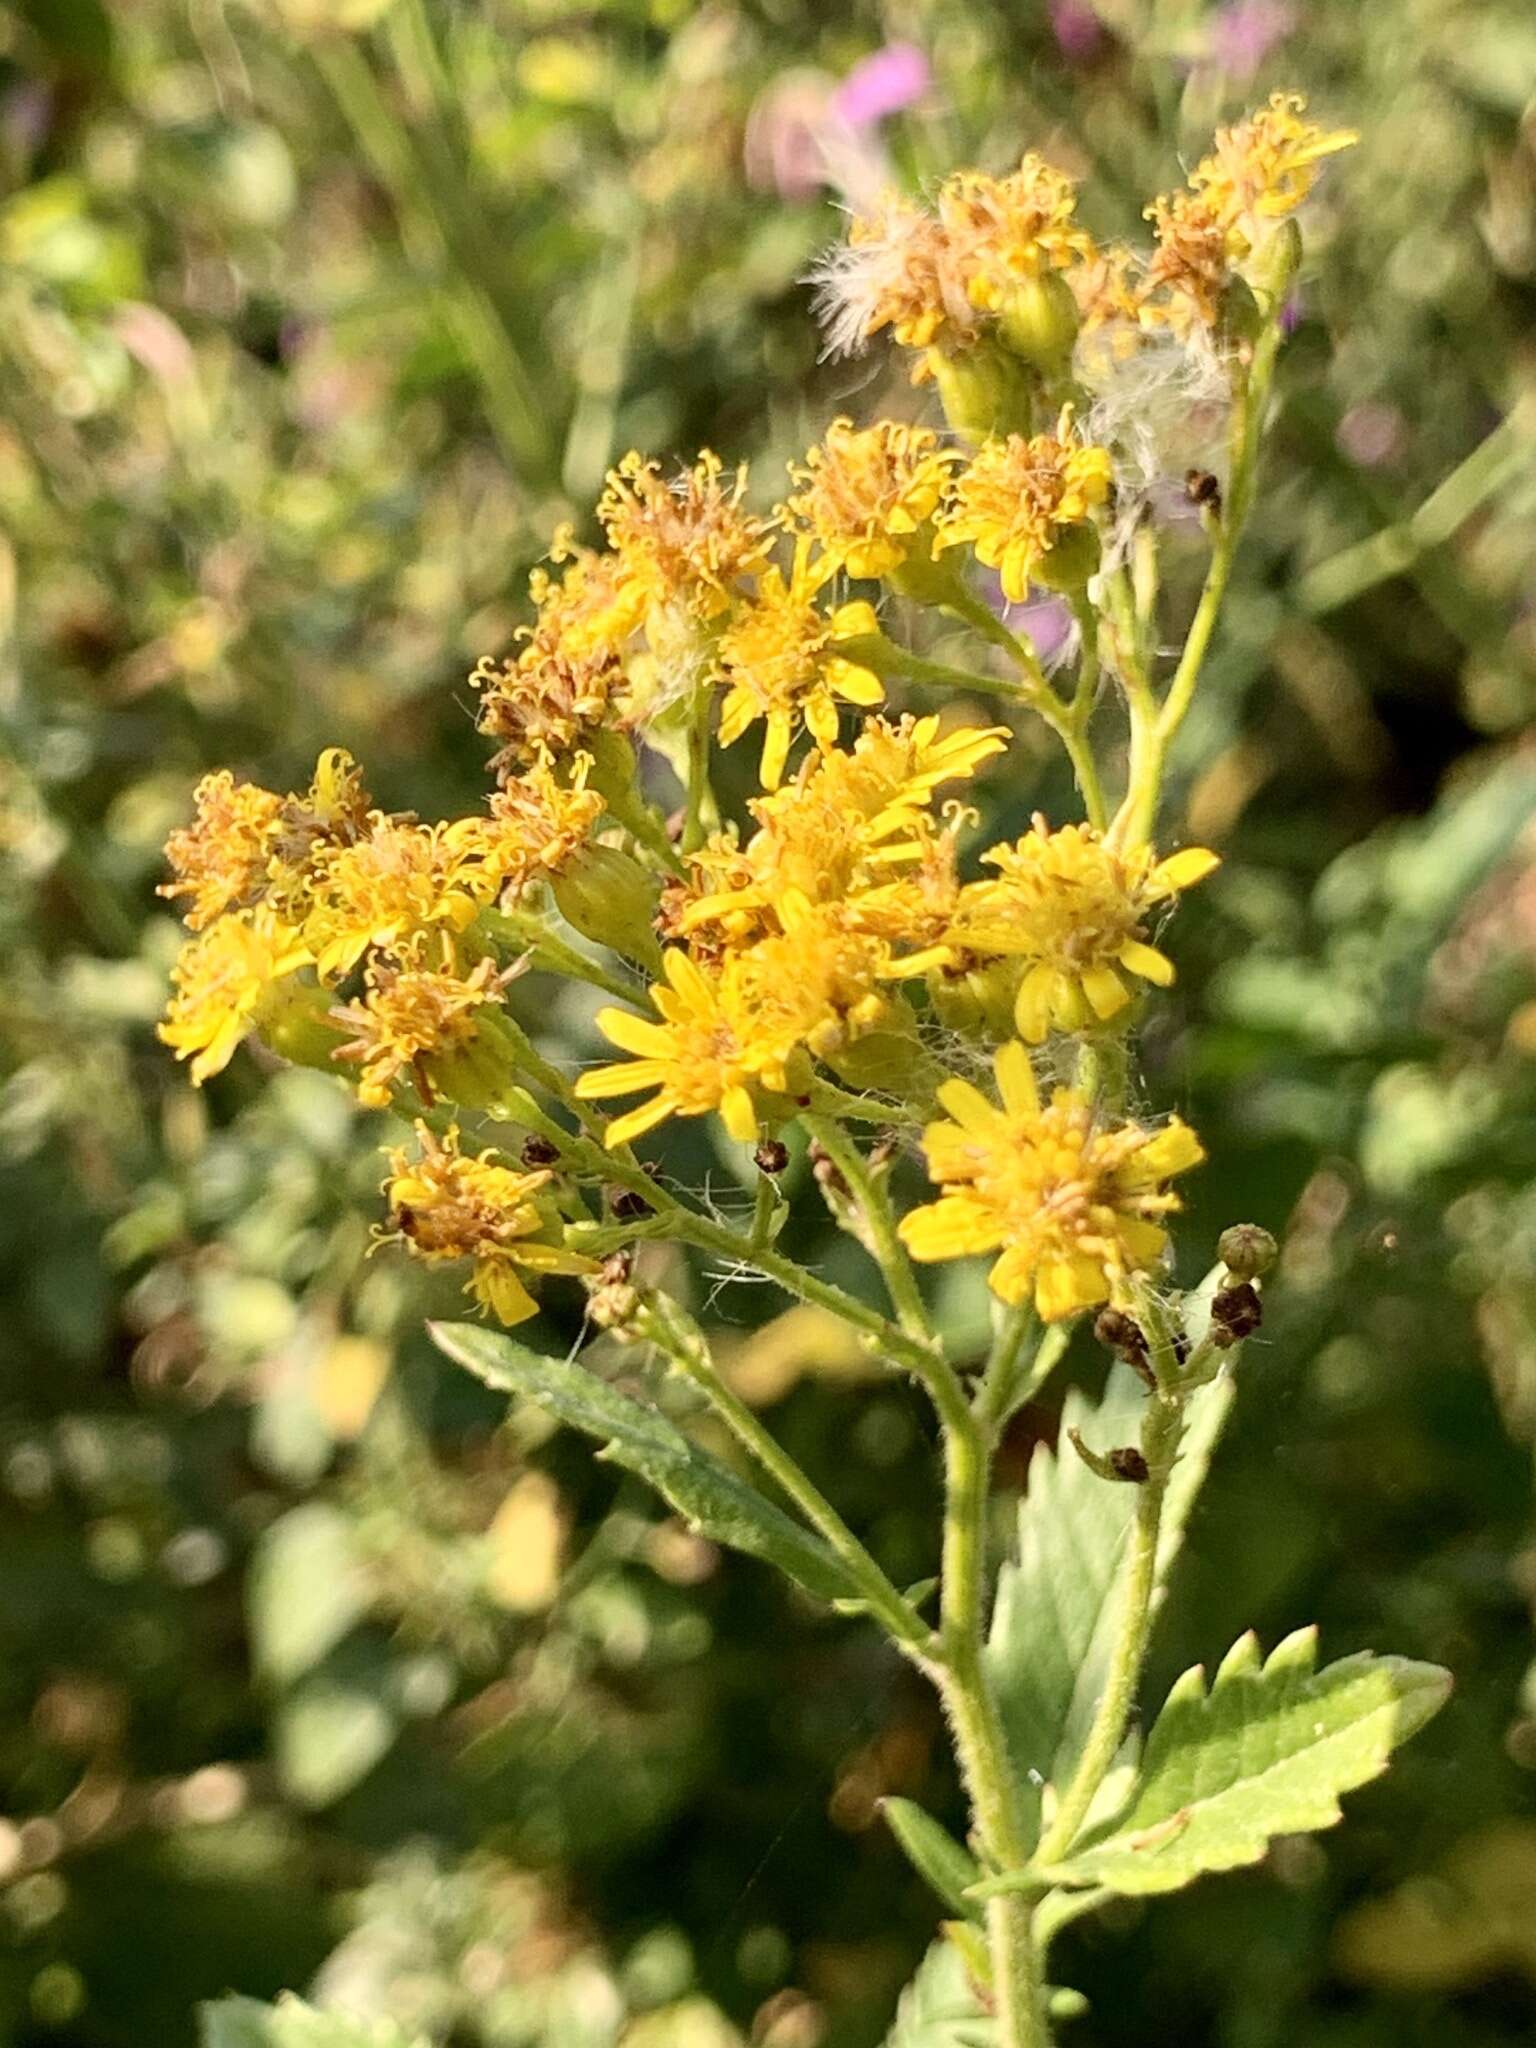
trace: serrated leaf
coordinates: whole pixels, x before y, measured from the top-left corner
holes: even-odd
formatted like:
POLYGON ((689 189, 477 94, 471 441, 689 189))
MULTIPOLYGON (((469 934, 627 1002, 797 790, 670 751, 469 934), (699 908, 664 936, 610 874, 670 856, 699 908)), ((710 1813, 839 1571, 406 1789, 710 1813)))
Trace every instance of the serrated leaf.
POLYGON ((420 2037, 408 2037, 388 2021, 371 2022, 346 2015, 317 2011, 291 1994, 283 1994, 274 2006, 235 1996, 202 2004, 198 2010, 200 2048, 420 2048, 420 2037))
MULTIPOLYGON (((1138 1442, 1148 1394, 1140 1378, 1122 1365, 1111 1374, 1097 1409, 1074 1389, 1063 1404, 1061 1450, 1037 1449, 1019 1514, 1017 1555, 1000 1573, 986 1654, 1016 1769, 1037 1810, 1043 1784, 1066 1782, 1077 1760, 1103 1686, 1115 1633, 1119 1582, 1139 1490, 1134 1485, 1109 1483, 1096 1475, 1068 1446, 1065 1432, 1075 1426, 1098 1451, 1138 1442)), ((1234 1381, 1224 1375, 1189 1397, 1185 1431, 1165 1502, 1158 1552, 1158 1602, 1180 1550, 1190 1512, 1233 1399, 1234 1381)))
POLYGON ((687 1521, 712 1539, 770 1562, 827 1602, 859 1598, 860 1589, 833 1551, 688 1438, 662 1413, 624 1394, 569 1360, 542 1355, 478 1324, 430 1324, 431 1335, 444 1352, 496 1390, 535 1401, 569 1425, 603 1442, 602 1454, 648 1481, 687 1521))
POLYGON ((963 1958, 949 1941, 935 1942, 901 1997, 893 2026, 886 2038, 885 2048, 994 2048, 998 2038, 995 2021, 987 2015, 971 1985, 963 1958))
POLYGON ((280 1684, 290 1683, 320 1662, 366 1613, 371 1599, 347 1519, 339 1510, 319 1501, 294 1508, 266 1529, 255 1550, 248 1579, 247 1605, 254 1660, 258 1673, 280 1684))
POLYGON ((1316 1671, 1316 1629, 1303 1629, 1284 1639, 1263 1664, 1253 1635, 1244 1635, 1226 1656, 1208 1693, 1203 1666, 1195 1666, 1178 1680, 1150 1733, 1135 1796, 1109 1832, 1051 1871, 1054 1880, 1138 1895, 1173 1891, 1206 1873, 1258 1862, 1274 1836, 1328 1828, 1340 1818, 1339 1796, 1381 1774, 1393 1750, 1432 1717, 1450 1693, 1450 1675, 1431 1665, 1362 1652, 1316 1671))

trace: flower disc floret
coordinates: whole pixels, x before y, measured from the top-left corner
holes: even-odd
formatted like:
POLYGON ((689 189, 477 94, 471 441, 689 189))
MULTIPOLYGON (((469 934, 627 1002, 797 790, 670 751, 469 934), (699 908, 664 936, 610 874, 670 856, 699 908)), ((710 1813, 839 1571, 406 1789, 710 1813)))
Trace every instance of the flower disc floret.
POLYGON ((559 1221, 538 1199, 553 1177, 546 1171, 522 1173, 503 1165, 491 1151, 472 1156, 462 1153, 456 1127, 438 1138, 425 1124, 416 1125, 419 1153, 414 1159, 404 1147, 393 1151, 384 1188, 390 1212, 381 1240, 404 1242, 414 1255, 430 1263, 474 1261, 466 1291, 505 1325, 518 1324, 536 1313, 537 1305, 521 1274, 585 1274, 595 1270, 594 1262, 551 1241, 559 1221))
POLYGON ((941 187, 936 204, 948 255, 972 305, 986 312, 998 311, 1012 293, 1051 270, 1065 270, 1088 259, 1093 249, 1092 239, 1075 223, 1076 191, 1074 180, 1034 152, 1026 153, 1016 171, 1002 178, 975 171, 955 172, 941 187))
POLYGON ((786 500, 786 514, 814 539, 820 566, 858 578, 882 578, 901 566, 912 550, 914 538, 933 516, 945 492, 955 457, 930 429, 887 421, 862 431, 844 417, 830 425, 822 443, 808 451, 804 464, 791 467, 791 478, 801 487, 786 500))
POLYGON ((705 450, 692 468, 669 480, 659 463, 631 451, 610 473, 596 512, 617 559, 615 582, 618 593, 636 606, 641 617, 647 608, 679 604, 700 621, 714 620, 731 607, 742 580, 760 573, 768 563, 771 537, 765 523, 743 508, 748 473, 743 464, 728 481, 718 456, 705 450))
POLYGON ((366 1108, 387 1108, 394 1085, 404 1074, 413 1078, 424 1101, 431 1102, 435 1093, 430 1071, 435 1064, 467 1049, 477 1036, 480 1011, 501 1002, 504 979, 491 958, 483 958, 464 975, 455 971, 450 954, 438 967, 427 965, 424 958, 412 957, 402 964, 383 959, 369 963, 361 997, 331 1010, 331 1020, 352 1034, 331 1053, 334 1060, 357 1066, 358 1098, 366 1108))
POLYGON ((1133 1278, 1156 1267, 1168 1245, 1164 1220, 1182 1206, 1165 1184, 1204 1157, 1196 1135, 1176 1118, 1156 1131, 1133 1123, 1103 1124, 1083 1094, 1061 1087, 1042 1103, 1025 1046, 1012 1040, 996 1055, 997 1104, 967 1080, 951 1079, 937 1091, 947 1118, 928 1125, 922 1140, 930 1177, 942 1189, 939 1199, 906 1215, 899 1234, 915 1259, 933 1261, 1000 1252, 988 1275, 991 1291, 1010 1305, 1032 1299, 1041 1318, 1052 1322, 1107 1301, 1127 1303, 1133 1278))
POLYGON ((1060 568, 1049 559, 1077 534, 1089 538, 1088 520, 1109 497, 1113 473, 1109 451, 1078 439, 1069 408, 1063 410, 1056 431, 1027 439, 1016 434, 986 442, 956 476, 951 502, 939 512, 935 552, 968 543, 982 563, 998 570, 1005 594, 1012 603, 1024 601, 1032 578, 1042 578, 1060 568))

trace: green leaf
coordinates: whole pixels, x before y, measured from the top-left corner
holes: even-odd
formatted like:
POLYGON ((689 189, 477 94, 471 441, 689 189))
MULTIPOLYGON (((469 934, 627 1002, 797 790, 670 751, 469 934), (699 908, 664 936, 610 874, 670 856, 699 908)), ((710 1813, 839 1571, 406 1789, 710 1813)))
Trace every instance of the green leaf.
POLYGON ((961 1954, 948 1940, 935 1943, 902 1995, 893 2027, 887 2036, 884 2048, 994 2048, 998 2038, 995 2024, 978 2001, 961 1954))
POLYGON ((1195 1666, 1176 1683, 1151 1732, 1133 1800, 1106 1834, 1051 1871, 1053 1880, 1137 1895, 1172 1891, 1203 1875, 1260 1861, 1272 1837, 1330 1827, 1340 1818, 1339 1796, 1381 1774, 1393 1749, 1429 1720, 1449 1695, 1450 1675, 1436 1666, 1363 1652, 1316 1671, 1316 1629, 1292 1633, 1263 1664, 1254 1635, 1242 1636, 1223 1661, 1208 1694, 1203 1667, 1195 1666))
POLYGON ((982 1870, 973 1857, 924 1808, 909 1800, 891 1795, 880 1802, 883 1816, 912 1865, 943 1902, 965 1918, 980 1918, 978 1903, 967 1897, 968 1889, 981 1881, 982 1870))
POLYGON ((420 2037, 408 2037, 387 2021, 372 2022, 345 2015, 317 2011, 287 1992, 273 2006, 236 1996, 202 2004, 198 2009, 200 2048, 420 2048, 420 2037))
MULTIPOLYGON (((1074 1389, 1064 1403, 1060 1451, 1036 1450, 1019 1516, 1017 1557, 1000 1572, 986 1655, 1016 1770, 1037 1806, 1044 1783, 1064 1783, 1071 1775, 1102 1692, 1117 1621, 1117 1593, 1138 1491, 1134 1485, 1108 1483, 1091 1471, 1066 1442, 1066 1430, 1075 1426, 1094 1449, 1104 1451, 1139 1441, 1147 1397, 1142 1381, 1123 1365, 1113 1370, 1098 1408, 1074 1389)), ((1187 1401, 1184 1437, 1165 1500, 1157 1569, 1159 1603, 1183 1542, 1189 1516, 1232 1401, 1235 1383, 1228 1374, 1200 1389, 1187 1401)))
POLYGON ((569 1425, 603 1441, 600 1454, 644 1478, 695 1527, 711 1539, 771 1562, 815 1595, 828 1601, 860 1598, 860 1588, 833 1551, 689 1439, 664 1414, 625 1395, 573 1362, 536 1353, 501 1334, 474 1324, 430 1324, 430 1332, 441 1350, 496 1390, 535 1401, 569 1425))
POLYGON ((293 1509, 271 1525, 259 1541, 253 1557, 248 1582, 248 1618, 257 1672, 280 1685, 290 1683, 319 1663, 365 1614, 371 1602, 347 1517, 334 1507, 317 1501, 293 1509))

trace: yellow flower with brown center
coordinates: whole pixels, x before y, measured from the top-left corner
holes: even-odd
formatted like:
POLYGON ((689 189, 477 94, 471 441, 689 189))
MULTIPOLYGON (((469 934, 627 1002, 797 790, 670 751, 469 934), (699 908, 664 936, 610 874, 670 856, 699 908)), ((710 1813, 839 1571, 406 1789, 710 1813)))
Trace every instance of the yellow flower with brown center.
POLYGON ((835 642, 878 630, 872 606, 853 602, 826 614, 814 602, 826 572, 812 568, 806 543, 802 539, 789 577, 773 565, 760 576, 756 596, 737 612, 721 636, 717 657, 725 688, 718 731, 722 745, 731 745, 758 719, 765 723, 759 775, 764 790, 778 789, 795 734, 803 723, 823 749, 833 746, 837 737, 839 700, 865 707, 883 701, 884 689, 877 675, 835 652, 835 642))
POLYGON ((881 578, 901 566, 912 551, 914 539, 933 516, 943 496, 955 457, 930 429, 887 421, 862 431, 842 417, 829 427, 822 443, 808 451, 803 465, 791 465, 791 478, 802 487, 788 498, 785 511, 814 537, 822 567, 858 578, 881 578))
POLYGON ((731 607, 743 579, 758 574, 767 564, 772 539, 764 522, 743 509, 747 478, 744 464, 727 482, 718 456, 705 450, 692 468, 669 480, 658 463, 631 451, 610 473, 596 512, 617 558, 617 589, 643 610, 679 604, 698 621, 714 620, 731 607))
POLYGON ((244 1038, 257 1027, 282 988, 313 957, 297 931, 265 906, 228 913, 187 941, 172 969, 173 994, 157 1034, 181 1059, 191 1059, 191 1080, 198 1086, 225 1067, 244 1038))
POLYGON ((449 828, 422 825, 410 819, 375 814, 370 832, 352 844, 318 848, 304 940, 312 947, 321 979, 329 983, 345 976, 370 949, 397 951, 412 934, 433 929, 462 932, 480 907, 474 889, 478 878, 460 857, 449 828))
POLYGON ((1060 1088, 1042 1104, 1026 1048, 1012 1040, 995 1057, 998 1104, 965 1079, 950 1079, 937 1092, 948 1117, 927 1126, 922 1140, 930 1177, 941 1189, 939 1200, 910 1212, 900 1223, 901 1240, 919 1261, 937 1261, 1001 1251, 988 1276, 992 1292, 1011 1305, 1032 1298, 1040 1317, 1052 1322, 1107 1301, 1125 1302, 1132 1278, 1158 1264, 1168 1243, 1164 1220, 1182 1206, 1165 1183, 1202 1161, 1204 1154, 1195 1134, 1176 1118, 1159 1129, 1096 1122, 1092 1105, 1073 1089, 1060 1088))
POLYGON ((472 1157, 461 1152, 458 1130, 451 1127, 440 1140, 423 1124, 416 1125, 420 1154, 413 1160, 404 1147, 392 1151, 385 1189, 390 1213, 382 1234, 383 1241, 403 1241, 413 1254, 431 1263, 473 1260, 467 1291, 505 1325, 516 1325, 536 1313, 537 1305, 521 1275, 584 1274, 597 1270, 593 1261, 550 1241, 559 1227, 558 1219, 538 1199, 553 1177, 546 1171, 523 1173, 509 1168, 488 1151, 472 1157))
POLYGON ((1130 1002, 1135 977, 1166 987, 1174 978, 1173 964, 1147 940, 1148 923, 1158 910, 1215 869, 1218 856, 1203 848, 1187 848, 1161 861, 1148 846, 1125 853, 1108 845, 1091 826, 1070 825, 1053 832, 1037 817, 1033 829, 1013 845, 996 847, 982 857, 998 875, 965 886, 946 938, 957 952, 1014 959, 1024 966, 1015 1004, 1015 1027, 1027 1042, 1040 1043, 1052 1028, 1074 1032, 1116 1015, 1130 1002))
POLYGON ((191 823, 171 833, 165 851, 174 879, 158 886, 157 893, 168 898, 188 897, 183 919, 191 931, 201 931, 227 911, 255 902, 266 884, 268 864, 280 833, 284 799, 254 783, 238 781, 227 769, 203 776, 194 790, 195 815, 191 823))
POLYGON ((1030 438, 1014 435, 986 442, 957 476, 951 502, 939 511, 935 552, 960 544, 970 544, 981 562, 998 570, 1005 595, 1014 603, 1025 600, 1031 579, 1059 583, 1084 581, 1097 560, 1097 542, 1088 523, 1094 510, 1106 502, 1113 482, 1111 460, 1106 449, 1082 443, 1073 428, 1071 408, 1063 409, 1056 431, 1030 438))
POLYGON ((626 1143, 674 1115, 691 1116, 718 1111, 731 1137, 743 1142, 755 1141, 760 1132, 755 1087, 758 1075, 791 1047, 746 1040, 740 1006, 733 1000, 739 967, 733 957, 718 971, 707 971, 678 946, 664 954, 665 981, 650 991, 660 1022, 614 1008, 602 1009, 595 1020, 606 1037, 633 1058, 587 1070, 576 1079, 575 1092, 584 1101, 653 1090, 649 1100, 610 1122, 605 1138, 610 1149, 626 1143))
POLYGON ((455 971, 450 948, 445 944, 439 967, 426 965, 427 955, 417 947, 404 962, 370 961, 361 998, 330 1010, 331 1020, 352 1034, 331 1053, 335 1060, 357 1066, 358 1098, 366 1108, 387 1108, 395 1082, 404 1074, 414 1080, 422 1100, 430 1105, 438 1092, 433 1076, 443 1061, 466 1051, 477 1038, 479 1012, 501 1002, 506 975, 498 972, 495 961, 484 957, 465 975, 455 971))
POLYGON ((941 186, 936 207, 952 263, 972 304, 985 312, 997 312, 1012 294, 1050 270, 1066 270, 1092 255, 1093 241, 1075 222, 1076 188, 1073 180, 1034 152, 1027 152, 1016 171, 1000 179, 974 170, 955 173, 941 186))

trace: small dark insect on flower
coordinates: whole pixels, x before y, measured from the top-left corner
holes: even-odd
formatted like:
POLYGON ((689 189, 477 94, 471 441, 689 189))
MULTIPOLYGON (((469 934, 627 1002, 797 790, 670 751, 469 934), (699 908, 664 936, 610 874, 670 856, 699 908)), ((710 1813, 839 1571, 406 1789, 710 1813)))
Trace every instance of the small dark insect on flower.
POLYGON ((531 1169, 538 1169, 554 1165, 559 1157, 558 1149, 552 1141, 536 1132, 525 1139, 521 1149, 522 1164, 531 1169))
POLYGON ((783 1142, 776 1139, 766 1139, 758 1145, 753 1155, 755 1163, 761 1172, 776 1177, 785 1171, 789 1162, 788 1148, 783 1142))
POLYGON ((1185 483, 1186 496, 1191 504, 1200 509, 1220 513, 1222 506, 1222 494, 1218 478, 1212 472, 1192 467, 1186 472, 1185 483))

